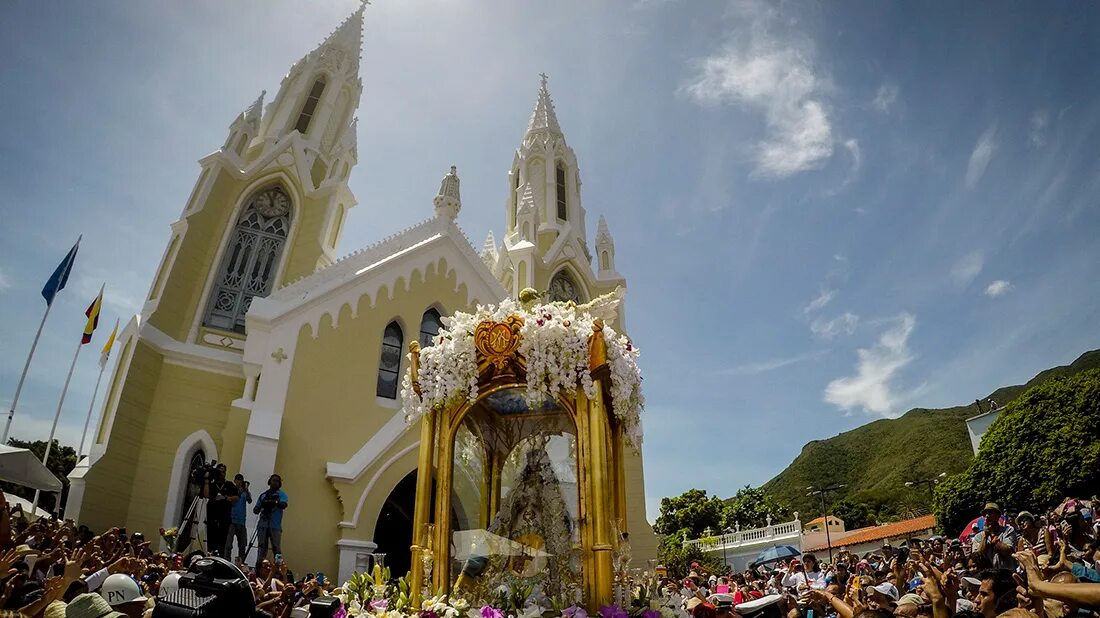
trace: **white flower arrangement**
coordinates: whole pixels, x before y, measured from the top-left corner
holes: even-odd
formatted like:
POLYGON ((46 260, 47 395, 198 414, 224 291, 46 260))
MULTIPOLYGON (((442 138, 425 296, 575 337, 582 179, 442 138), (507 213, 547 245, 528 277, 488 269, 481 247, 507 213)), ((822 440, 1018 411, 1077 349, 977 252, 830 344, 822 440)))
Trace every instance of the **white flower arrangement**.
MULTIPOLYGON (((464 397, 472 402, 478 399, 477 356, 473 332, 482 321, 504 322, 512 314, 523 318, 518 351, 526 360, 527 374, 526 398, 533 407, 563 391, 582 388, 588 397, 594 397, 596 392, 588 366, 589 356, 588 343, 596 317, 582 308, 566 303, 554 302, 525 308, 510 298, 495 306, 478 306, 474 313, 459 313, 443 318, 444 325, 430 347, 421 348, 418 379, 422 395, 418 397, 413 389, 410 369, 403 377, 401 393, 407 421, 411 422, 435 406, 451 404, 464 397)), ((641 374, 637 362, 639 352, 629 339, 605 325, 603 329, 611 378, 610 392, 612 413, 623 423, 625 438, 634 448, 641 444, 640 415, 645 403, 641 390, 641 374)))

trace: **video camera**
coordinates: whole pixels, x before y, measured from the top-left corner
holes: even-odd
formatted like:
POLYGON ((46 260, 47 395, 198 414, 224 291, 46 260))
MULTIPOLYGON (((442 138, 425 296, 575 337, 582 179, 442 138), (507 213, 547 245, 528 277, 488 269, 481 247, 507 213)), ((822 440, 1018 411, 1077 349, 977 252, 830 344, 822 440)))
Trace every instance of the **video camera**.
POLYGON ((156 618, 193 618, 264 615, 257 614, 256 603, 251 587, 242 572, 230 562, 218 557, 205 557, 194 561, 187 572, 179 578, 179 589, 169 593, 158 599, 152 615, 156 618))
POLYGON ((211 460, 210 462, 192 469, 190 482, 195 485, 202 485, 206 482, 217 478, 217 460, 211 460))
POLYGON ((279 504, 279 496, 277 492, 273 491, 266 491, 261 497, 258 505, 261 511, 266 514, 270 514, 279 504))

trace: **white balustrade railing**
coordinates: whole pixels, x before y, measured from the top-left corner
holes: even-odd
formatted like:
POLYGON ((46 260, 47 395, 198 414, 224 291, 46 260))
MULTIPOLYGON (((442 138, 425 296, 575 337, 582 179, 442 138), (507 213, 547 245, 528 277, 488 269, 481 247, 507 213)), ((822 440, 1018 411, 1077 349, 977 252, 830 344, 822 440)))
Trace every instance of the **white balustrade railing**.
POLYGON ((802 525, 798 519, 792 521, 751 529, 685 541, 684 546, 697 545, 704 550, 708 550, 739 547, 752 544, 774 542, 796 538, 801 535, 802 525))

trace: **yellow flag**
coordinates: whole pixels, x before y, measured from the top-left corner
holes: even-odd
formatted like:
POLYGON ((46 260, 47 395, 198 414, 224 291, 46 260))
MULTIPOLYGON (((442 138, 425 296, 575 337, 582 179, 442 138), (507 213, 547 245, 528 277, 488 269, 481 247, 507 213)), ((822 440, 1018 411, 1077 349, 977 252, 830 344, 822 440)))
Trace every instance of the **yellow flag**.
POLYGON ((115 341, 120 320, 116 319, 116 323, 102 350, 99 365, 101 368, 105 367, 109 357, 109 355, 115 341))
POLYGON ((93 333, 97 326, 102 305, 103 293, 103 287, 101 287, 100 293, 88 308, 85 313, 87 317, 87 323, 84 330, 81 343, 84 344, 90 343, 93 333))

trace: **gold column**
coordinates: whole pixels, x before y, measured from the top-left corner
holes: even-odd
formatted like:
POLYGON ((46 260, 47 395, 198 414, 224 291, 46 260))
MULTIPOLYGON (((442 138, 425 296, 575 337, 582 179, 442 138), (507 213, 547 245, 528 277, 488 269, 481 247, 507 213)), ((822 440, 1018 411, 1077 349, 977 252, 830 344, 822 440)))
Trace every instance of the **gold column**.
MULTIPOLYGON (((412 562, 411 567, 410 597, 414 607, 419 607, 423 577, 423 553, 426 547, 432 547, 432 540, 425 537, 429 526, 430 509, 432 488, 434 443, 436 431, 435 423, 437 415, 434 410, 429 410, 423 415, 419 448, 417 480, 413 522, 413 535, 411 549, 412 562)), ((421 395, 419 380, 419 341, 413 341, 409 343, 410 370, 413 388, 417 395, 421 395)))
POLYGON ((502 470, 503 464, 505 459, 502 454, 494 449, 490 462, 490 477, 488 501, 489 501, 489 516, 485 527, 488 527, 488 523, 500 509, 502 470))
POLYGON ((414 509, 412 557, 410 591, 411 601, 414 607, 419 607, 421 591, 423 584, 423 561, 422 550, 433 545, 432 540, 424 537, 429 523, 433 473, 432 456, 434 451, 435 423, 436 415, 435 411, 428 411, 423 417, 422 421, 415 503, 414 509))
POLYGON ((621 532, 628 532, 626 500, 625 463, 625 442, 621 424, 615 428, 612 436, 613 464, 615 507, 616 513, 615 518, 621 521, 621 532))
POLYGON ((593 560, 593 576, 592 580, 593 597, 589 602, 591 607, 600 607, 611 603, 613 578, 612 565, 612 555, 613 547, 610 535, 611 502, 613 498, 611 494, 610 463, 608 449, 609 428, 606 409, 604 404, 603 379, 595 379, 596 395, 589 402, 590 440, 590 465, 592 492, 591 517, 593 560))

